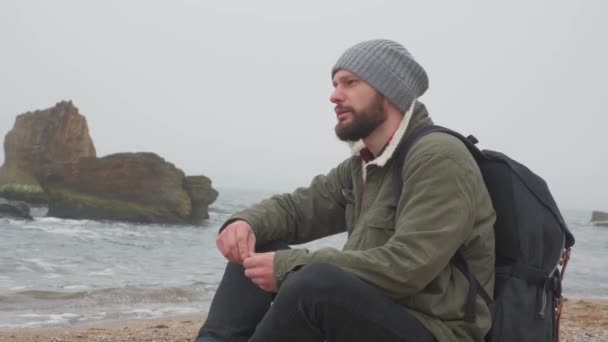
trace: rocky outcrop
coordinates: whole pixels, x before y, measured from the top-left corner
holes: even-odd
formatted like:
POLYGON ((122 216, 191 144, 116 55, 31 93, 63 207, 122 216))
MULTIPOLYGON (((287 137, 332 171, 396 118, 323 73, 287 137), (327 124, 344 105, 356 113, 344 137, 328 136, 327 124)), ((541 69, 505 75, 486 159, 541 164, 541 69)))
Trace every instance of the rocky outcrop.
POLYGON ((209 218, 208 209, 209 205, 213 203, 218 198, 218 192, 211 187, 211 181, 208 177, 202 176, 186 176, 184 182, 184 187, 190 198, 192 207, 190 217, 190 222, 199 222, 205 219, 209 218))
POLYGON ((182 170, 153 153, 119 153, 100 158, 82 158, 75 162, 59 165, 47 170, 43 178, 43 186, 49 197, 49 205, 48 216, 79 219, 103 219, 140 222, 169 223, 197 223, 200 219, 208 217, 207 206, 215 200, 217 193, 212 189, 210 179, 203 177, 186 178, 182 170))
POLYGON ((29 220, 34 220, 30 213, 30 208, 26 203, 22 202, 14 202, 12 203, 8 201, 2 201, 0 204, 0 218, 7 217, 11 218, 15 218, 29 220))
POLYGON ((608 213, 599 211, 593 211, 592 213, 591 222, 604 221, 608 221, 608 213))
POLYGON ((591 222, 592 224, 600 226, 608 226, 608 213, 599 211, 593 211, 592 213, 591 222))
POLYGON ((17 116, 13 129, 5 136, 4 145, 5 162, 0 168, 0 197, 27 201, 33 203, 46 203, 47 199, 39 183, 38 176, 42 171, 55 163, 71 163, 83 157, 96 157, 96 152, 88 128, 86 120, 72 103, 63 101, 58 103, 54 107, 44 110, 25 113, 17 116))
POLYGON ((64 218, 85 219, 104 219, 143 222, 172 223, 197 223, 208 217, 208 207, 219 195, 211 187, 211 181, 205 176, 186 177, 182 171, 153 153, 123 153, 97 158, 94 145, 89 133, 86 120, 71 102, 62 101, 50 109, 22 114, 17 117, 13 128, 4 139, 5 161, 0 168, 0 196, 9 199, 48 204, 49 208, 47 215, 64 218))

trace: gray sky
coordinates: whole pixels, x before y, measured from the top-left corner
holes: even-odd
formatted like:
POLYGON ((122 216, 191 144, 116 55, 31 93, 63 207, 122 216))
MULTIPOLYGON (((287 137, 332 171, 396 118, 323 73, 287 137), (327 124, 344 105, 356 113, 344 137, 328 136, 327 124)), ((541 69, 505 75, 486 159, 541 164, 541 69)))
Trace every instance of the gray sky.
POLYGON ((457 1, 259 1, 66 1, 1 0, 0 11, 0 136, 11 130, 16 115, 31 110, 49 108, 62 99, 71 99, 86 118, 99 156, 120 152, 154 151, 189 174, 204 174, 212 178, 215 186, 287 191, 308 183, 314 174, 325 173, 348 155, 348 148, 334 137, 335 115, 329 100, 331 66, 346 48, 365 39, 384 38, 395 40, 407 47, 428 72, 431 86, 423 98, 435 122, 479 137, 482 147, 503 151, 545 178, 561 207, 608 210, 608 123, 606 105, 608 74, 608 23, 604 20, 608 9, 606 1, 511 1, 507 2, 457 1))

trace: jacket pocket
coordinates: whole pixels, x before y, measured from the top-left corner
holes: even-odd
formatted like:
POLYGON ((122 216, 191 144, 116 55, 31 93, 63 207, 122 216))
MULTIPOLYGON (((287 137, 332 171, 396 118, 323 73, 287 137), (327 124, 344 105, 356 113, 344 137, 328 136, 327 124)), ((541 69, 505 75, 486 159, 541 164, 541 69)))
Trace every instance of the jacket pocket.
POLYGON ((379 207, 369 211, 366 217, 366 245, 372 247, 383 245, 391 238, 395 231, 395 210, 391 207, 379 207))

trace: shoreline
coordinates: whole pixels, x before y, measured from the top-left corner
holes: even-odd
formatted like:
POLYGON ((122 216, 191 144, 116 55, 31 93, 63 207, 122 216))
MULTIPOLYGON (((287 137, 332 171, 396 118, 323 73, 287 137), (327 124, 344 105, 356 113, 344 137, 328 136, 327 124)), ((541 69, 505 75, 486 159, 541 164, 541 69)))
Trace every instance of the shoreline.
POLYGON ((57 326, 0 329, 0 341, 30 341, 34 342, 50 341, 54 342, 65 341, 94 341, 98 342, 117 341, 193 341, 195 336, 207 315, 202 314, 188 314, 158 318, 142 319, 133 319, 121 321, 117 320, 112 320, 96 322, 88 322, 77 324, 57 326))
MULTIPOLYGON (((201 313, 150 319, 141 319, 122 321, 112 321, 90 322, 72 325, 46 327, 14 328, 0 329, 0 341, 34 341, 38 342, 49 341, 55 342, 64 341, 169 341, 193 341, 206 315, 201 313)), ((593 342, 608 341, 608 299, 590 298, 566 298, 562 314, 560 330, 561 342, 593 342)))

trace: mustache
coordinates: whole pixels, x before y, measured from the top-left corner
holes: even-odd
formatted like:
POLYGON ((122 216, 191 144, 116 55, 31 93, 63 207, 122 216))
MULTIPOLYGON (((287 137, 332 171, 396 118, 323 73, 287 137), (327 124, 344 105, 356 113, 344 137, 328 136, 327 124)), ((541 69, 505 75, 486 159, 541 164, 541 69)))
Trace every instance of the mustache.
POLYGON ((354 112, 354 108, 349 106, 336 105, 335 107, 335 111, 342 111, 344 110, 354 112))

